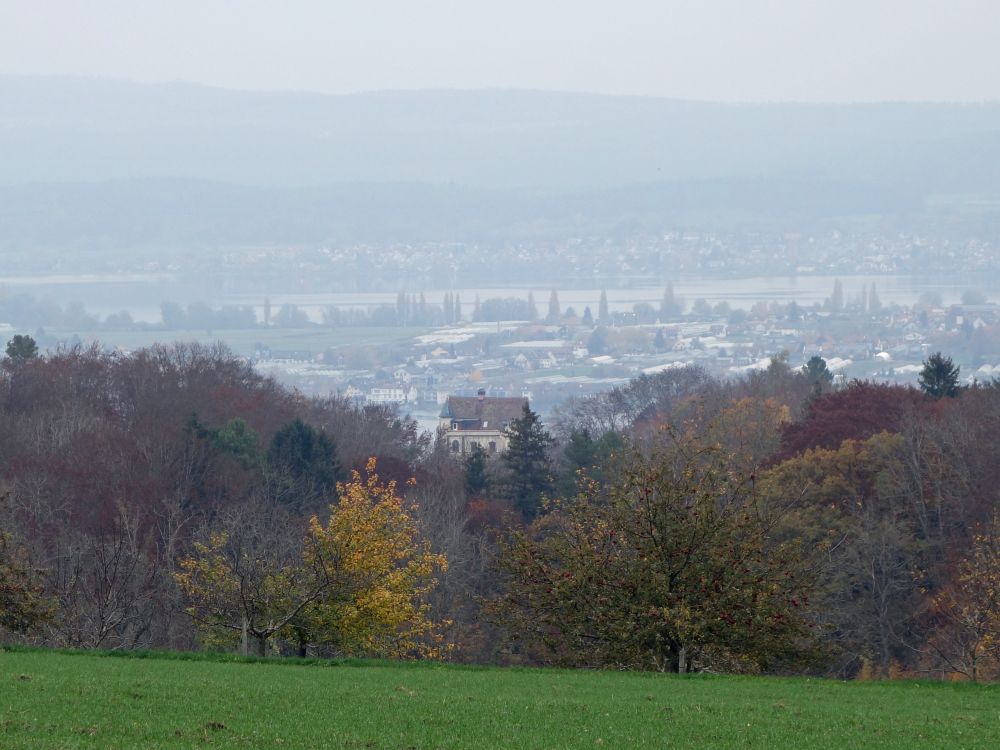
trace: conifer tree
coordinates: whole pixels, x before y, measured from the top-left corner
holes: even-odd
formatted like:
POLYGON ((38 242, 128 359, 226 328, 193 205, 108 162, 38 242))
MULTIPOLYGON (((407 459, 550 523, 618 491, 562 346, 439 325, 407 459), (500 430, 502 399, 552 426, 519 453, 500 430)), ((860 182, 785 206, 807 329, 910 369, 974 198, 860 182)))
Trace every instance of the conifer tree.
POLYGON ((508 444, 503 456, 503 462, 506 469, 505 496, 528 520, 538 515, 543 497, 552 492, 553 484, 549 462, 548 451, 554 441, 542 425, 539 416, 525 403, 521 417, 511 422, 505 432, 508 444))

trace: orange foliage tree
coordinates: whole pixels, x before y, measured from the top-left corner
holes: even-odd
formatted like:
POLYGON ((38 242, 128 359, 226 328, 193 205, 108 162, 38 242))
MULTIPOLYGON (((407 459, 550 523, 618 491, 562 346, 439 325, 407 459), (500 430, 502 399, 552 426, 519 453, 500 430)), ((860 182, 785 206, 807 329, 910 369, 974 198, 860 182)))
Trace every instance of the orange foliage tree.
POLYGON ((220 645, 230 642, 235 634, 242 634, 242 651, 247 654, 252 640, 258 654, 265 654, 270 638, 296 645, 303 655, 308 645, 334 655, 437 656, 440 624, 432 621, 426 596, 437 584, 436 572, 447 568, 446 556, 433 552, 405 507, 394 482, 383 483, 376 472, 375 458, 368 461, 364 478, 356 470, 348 483, 338 484, 339 500, 331 506, 326 524, 312 516, 304 539, 295 557, 281 560, 262 549, 236 542, 242 535, 218 531, 205 543, 195 545, 195 553, 181 560, 176 580, 189 602, 188 611, 209 644, 220 645))

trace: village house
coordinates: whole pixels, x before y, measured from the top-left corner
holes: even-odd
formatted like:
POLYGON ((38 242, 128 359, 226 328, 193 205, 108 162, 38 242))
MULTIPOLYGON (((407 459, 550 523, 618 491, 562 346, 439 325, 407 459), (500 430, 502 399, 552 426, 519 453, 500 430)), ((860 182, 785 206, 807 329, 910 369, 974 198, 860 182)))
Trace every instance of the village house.
POLYGON ((511 422, 523 416, 523 411, 528 402, 526 398, 509 398, 487 397, 484 389, 480 389, 475 397, 449 396, 440 414, 440 428, 450 453, 457 455, 465 455, 477 445, 489 454, 501 453, 508 447, 504 431, 511 422))

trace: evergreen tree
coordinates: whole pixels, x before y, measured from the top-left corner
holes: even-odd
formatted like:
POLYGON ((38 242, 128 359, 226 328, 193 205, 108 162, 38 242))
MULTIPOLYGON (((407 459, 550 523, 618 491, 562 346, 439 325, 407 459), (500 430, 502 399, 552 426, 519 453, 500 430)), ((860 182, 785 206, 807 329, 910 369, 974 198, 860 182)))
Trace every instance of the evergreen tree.
POLYGON ((593 315, 590 307, 586 306, 583 313, 582 324, 586 326, 593 326, 594 324, 593 315))
POLYGON ((6 355, 14 364, 19 364, 38 356, 38 347, 36 342, 31 336, 17 334, 7 343, 6 350, 6 355))
POLYGON ((466 492, 469 499, 481 498, 488 493, 490 482, 487 470, 487 462, 488 458, 486 452, 480 445, 475 444, 463 460, 466 492))
POLYGON ((452 296, 450 292, 446 292, 444 296, 443 305, 444 324, 450 324, 454 322, 453 313, 454 315, 454 307, 452 301, 452 296))
POLYGON ((599 302, 598 324, 606 325, 610 322, 610 318, 606 289, 602 289, 599 302))
POLYGON ((553 491, 553 481, 547 452, 554 441, 542 425, 538 416, 526 403, 521 417, 511 422, 504 434, 508 442, 507 448, 503 455, 503 462, 506 469, 505 494, 508 500, 529 520, 537 516, 544 496, 553 491))
POLYGON ((839 312, 843 310, 844 306, 844 295, 842 283, 839 278, 834 281, 834 286, 831 298, 831 310, 834 312, 839 312))
POLYGON ((538 319, 538 312, 535 300, 532 292, 529 290, 527 305, 528 303, 528 316, 529 320, 534 321, 538 319))
POLYGON ((335 489, 337 481, 342 477, 334 443, 324 432, 296 419, 277 432, 272 439, 266 455, 266 467, 276 499, 280 502, 297 509, 306 509, 328 499, 327 495, 335 489))
POLYGON ((813 355, 802 368, 803 374, 812 385, 814 395, 819 396, 823 391, 823 389, 833 382, 833 373, 828 369, 826 361, 818 355, 813 355))
POLYGON ((550 294, 548 305, 548 309, 547 320, 550 322, 556 322, 559 318, 561 313, 560 304, 558 298, 557 292, 554 288, 550 294))
POLYGON ((570 497, 576 494, 579 480, 583 473, 589 478, 600 482, 604 480, 608 464, 614 452, 621 449, 623 444, 619 435, 612 431, 607 432, 600 439, 594 440, 587 428, 572 430, 564 447, 560 463, 558 490, 561 497, 570 497))
POLYGON ((959 382, 960 367, 955 365, 950 357, 944 357, 941 353, 937 352, 924 361, 922 370, 918 378, 921 389, 929 396, 936 399, 944 397, 956 397, 961 390, 959 382))

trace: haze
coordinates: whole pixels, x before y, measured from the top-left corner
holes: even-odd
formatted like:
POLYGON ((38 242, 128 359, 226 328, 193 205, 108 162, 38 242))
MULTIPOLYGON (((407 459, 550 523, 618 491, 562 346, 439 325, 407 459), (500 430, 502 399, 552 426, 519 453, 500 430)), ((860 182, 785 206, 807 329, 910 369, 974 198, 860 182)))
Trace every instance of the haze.
POLYGON ((251 90, 308 90, 332 94, 385 89, 458 88, 527 88, 720 101, 858 102, 863 101, 979 101, 1000 99, 1000 46, 995 44, 1000 5, 990 0, 821 0, 812 3, 777 0, 626 1, 613 3, 577 0, 483 2, 384 0, 288 0, 284 2, 205 0, 62 2, 56 15, 53 4, 22 0, 5 0, 0 6, 0 73, 19 75, 74 75, 123 78, 145 82, 184 81, 251 90))

